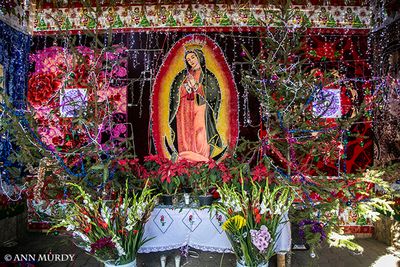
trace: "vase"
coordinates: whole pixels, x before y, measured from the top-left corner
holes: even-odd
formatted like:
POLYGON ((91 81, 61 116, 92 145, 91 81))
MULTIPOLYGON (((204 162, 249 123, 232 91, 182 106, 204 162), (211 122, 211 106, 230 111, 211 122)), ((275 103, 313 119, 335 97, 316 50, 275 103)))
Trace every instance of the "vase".
POLYGON ((121 265, 116 265, 115 266, 114 261, 108 261, 104 262, 105 266, 106 267, 135 267, 137 266, 136 262, 136 258, 134 261, 121 265))
POLYGON ((166 205, 173 205, 173 195, 162 195, 163 204, 166 205))
POLYGON ((204 196, 205 195, 200 195, 199 197, 198 195, 199 203, 200 207, 206 206, 210 206, 211 205, 213 201, 213 197, 212 195, 208 195, 204 196))
MULTIPOLYGON (((237 263, 236 267, 248 267, 245 263, 245 261, 243 260, 238 260, 237 263)), ((257 265, 257 267, 268 267, 268 262, 266 263, 262 263, 257 265)))

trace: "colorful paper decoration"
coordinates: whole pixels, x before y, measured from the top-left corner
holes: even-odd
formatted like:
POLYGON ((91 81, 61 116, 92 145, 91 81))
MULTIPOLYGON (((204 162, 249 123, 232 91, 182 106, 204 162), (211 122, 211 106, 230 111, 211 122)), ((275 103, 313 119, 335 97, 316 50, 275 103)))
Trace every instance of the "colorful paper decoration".
POLYGON ((220 21, 220 25, 223 26, 228 26, 232 24, 230 19, 227 14, 226 12, 221 19, 220 21))
POLYGON ((76 117, 80 114, 84 112, 87 104, 87 90, 83 88, 72 88, 70 89, 66 89, 61 93, 60 98, 60 116, 68 118, 72 117, 76 117))
POLYGON ((197 11, 193 21, 193 26, 202 26, 204 25, 203 21, 198 12, 197 11))
POLYGON ((144 13, 140 21, 139 26, 142 27, 149 27, 150 25, 150 23, 145 14, 144 13))
POLYGON ((177 26, 177 23, 172 14, 172 13, 171 11, 168 17, 166 22, 166 26, 173 27, 177 26))
POLYGON ((259 24, 259 23, 256 18, 255 18, 253 13, 251 13, 250 18, 248 20, 247 24, 250 26, 258 26, 259 24))

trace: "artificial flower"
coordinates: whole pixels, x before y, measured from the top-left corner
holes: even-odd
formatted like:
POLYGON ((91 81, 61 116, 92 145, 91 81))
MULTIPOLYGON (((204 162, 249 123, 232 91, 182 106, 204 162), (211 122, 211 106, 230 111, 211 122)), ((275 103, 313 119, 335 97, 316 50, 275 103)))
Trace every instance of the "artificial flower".
POLYGON ((50 102, 50 100, 54 99, 55 93, 60 87, 61 83, 56 74, 52 73, 40 73, 32 75, 28 82, 28 93, 27 98, 29 103, 34 107, 38 107, 47 105, 55 102, 50 102))

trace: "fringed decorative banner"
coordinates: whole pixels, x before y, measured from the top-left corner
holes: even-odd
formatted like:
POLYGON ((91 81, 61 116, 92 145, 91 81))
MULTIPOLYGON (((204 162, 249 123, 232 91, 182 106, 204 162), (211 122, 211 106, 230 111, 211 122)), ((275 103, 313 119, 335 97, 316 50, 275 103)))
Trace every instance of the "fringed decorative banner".
MULTIPOLYGON (((77 31, 99 29, 127 29, 131 30, 138 29, 156 30, 193 27, 206 31, 210 29, 240 27, 240 31, 266 26, 278 26, 278 22, 274 21, 272 13, 279 10, 263 5, 241 6, 234 6, 222 4, 194 5, 181 4, 183 5, 160 5, 103 7, 100 19, 96 20, 93 10, 85 8, 59 8, 55 13, 53 9, 40 9, 35 16, 34 27, 34 32, 38 34, 67 30, 77 31)), ((290 24, 294 26, 306 25, 310 27, 357 29, 372 27, 374 23, 370 21, 370 12, 367 7, 333 6, 313 6, 309 7, 299 6, 293 6, 297 14, 290 20, 290 24)))

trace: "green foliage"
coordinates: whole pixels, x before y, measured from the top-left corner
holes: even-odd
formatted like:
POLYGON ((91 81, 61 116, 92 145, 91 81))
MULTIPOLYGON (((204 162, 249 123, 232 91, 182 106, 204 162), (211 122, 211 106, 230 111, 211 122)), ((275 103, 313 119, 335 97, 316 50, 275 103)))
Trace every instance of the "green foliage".
POLYGON ((243 176, 241 175, 242 182, 239 188, 232 184, 225 183, 221 186, 217 186, 221 198, 220 202, 214 204, 212 208, 226 217, 226 222, 222 225, 222 229, 226 232, 238 260, 240 260, 247 266, 257 266, 268 261, 275 253, 274 248, 280 234, 278 231, 278 226, 282 221, 282 215, 287 213, 291 204, 294 199, 294 192, 291 187, 270 185, 267 183, 263 186, 256 183, 249 183, 250 187, 246 190, 244 185, 243 176), (253 243, 252 232, 260 229, 269 233, 271 238, 268 245, 262 250, 253 243))
MULTIPOLYGON (((343 133, 362 117, 367 106, 364 102, 357 106, 355 116, 338 118, 332 123, 316 115, 313 109, 313 104, 318 104, 325 100, 317 99, 318 92, 326 85, 335 83, 338 78, 335 74, 336 70, 312 68, 309 66, 319 66, 308 58, 318 56, 316 50, 304 51, 303 38, 306 33, 306 22, 299 28, 291 27, 289 22, 297 13, 288 5, 280 6, 279 11, 271 12, 272 19, 278 27, 260 36, 264 44, 259 55, 253 55, 243 46, 247 60, 251 68, 242 72, 242 83, 260 102, 264 134, 260 141, 241 140, 237 150, 243 162, 250 162, 264 165, 266 169, 265 174, 270 173, 274 176, 273 182, 280 185, 293 188, 296 193, 296 204, 290 212, 292 223, 298 223, 304 220, 315 220, 323 225, 330 244, 355 250, 360 250, 359 246, 353 242, 352 238, 338 234, 342 232, 337 212, 342 208, 351 208, 359 214, 360 222, 366 219, 373 220, 378 219, 376 209, 381 209, 389 212, 393 211, 390 200, 394 196, 389 193, 384 196, 375 194, 372 185, 379 185, 390 192, 390 186, 380 176, 384 175, 378 171, 360 172, 356 174, 341 173, 336 179, 329 178, 331 171, 324 166, 332 162, 338 162, 341 156, 339 148, 346 144, 340 141, 343 133)), ((308 242, 312 247, 321 244, 321 234, 312 230, 307 226, 304 230, 308 242)), ((331 15, 327 26, 334 27, 336 23, 331 15)), ((321 56, 321 62, 326 61, 327 57, 321 56)), ((335 57, 339 57, 340 53, 336 50, 335 57)))
POLYGON ((155 205, 155 199, 159 196, 154 194, 152 189, 148 189, 147 182, 140 192, 131 192, 126 181, 125 188, 116 199, 110 199, 102 197, 94 197, 82 187, 76 184, 66 183, 71 189, 72 194, 67 202, 66 210, 59 214, 58 223, 49 230, 49 232, 64 227, 69 231, 75 233, 74 238, 79 246, 83 248, 87 251, 91 251, 93 255, 101 261, 113 260, 118 265, 122 265, 131 262, 136 259, 137 253, 140 247, 151 239, 147 238, 143 239, 144 229, 144 225, 149 219, 152 211, 155 205), (107 246, 93 250, 93 245, 105 239, 109 239, 115 246, 107 246))

